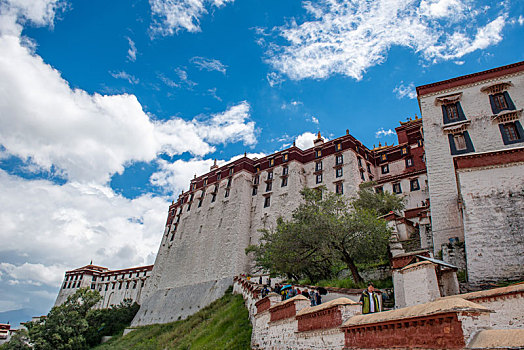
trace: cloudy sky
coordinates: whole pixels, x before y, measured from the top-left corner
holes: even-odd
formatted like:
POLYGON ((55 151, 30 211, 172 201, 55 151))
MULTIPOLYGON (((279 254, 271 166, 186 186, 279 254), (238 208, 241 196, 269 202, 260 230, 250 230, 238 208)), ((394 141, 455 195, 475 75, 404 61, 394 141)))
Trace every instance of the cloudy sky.
POLYGON ((370 147, 379 142, 395 142, 393 131, 400 121, 419 113, 414 87, 523 60, 524 8, 522 1, 418 0, 316 0, 119 0, 115 1, 1 0, 0 5, 0 312, 29 307, 36 313, 47 313, 55 298, 65 270, 93 262, 113 269, 153 263, 160 240, 169 202, 188 186, 188 179, 209 169, 214 158, 223 163, 241 154, 267 154, 296 142, 300 147, 308 147, 317 130, 329 138, 341 136, 347 130, 370 147))

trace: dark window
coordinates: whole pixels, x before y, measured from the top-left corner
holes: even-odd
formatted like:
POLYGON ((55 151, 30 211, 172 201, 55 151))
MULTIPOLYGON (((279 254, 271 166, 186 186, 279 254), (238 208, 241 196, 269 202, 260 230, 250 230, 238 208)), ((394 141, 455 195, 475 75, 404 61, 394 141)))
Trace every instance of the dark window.
POLYGON ((105 291, 107 291, 109 286, 109 284, 106 284, 105 287, 105 291))
POLYGON ((371 168, 369 163, 367 163, 367 169, 368 173, 371 173, 371 168))
POLYGON ((258 186, 254 186, 252 190, 252 194, 253 196, 257 195, 258 190, 258 186))
POLYGON ((336 171, 336 177, 339 178, 337 177, 342 177, 343 175, 343 168, 341 167, 339 168, 337 168, 336 171))
POLYGON ((191 207, 191 203, 188 203, 187 211, 190 211, 191 207))
POLYGON ((362 159, 359 157, 357 157, 358 162, 358 166, 361 167, 362 167, 362 159))
POLYGON ((189 201, 192 202, 194 198, 194 194, 192 193, 190 196, 190 197, 189 201))
POLYGON ((256 166, 255 167, 255 173, 258 173, 260 170, 260 166, 258 165, 256 166))
POLYGON ((266 183, 266 192, 271 191, 272 189, 272 181, 270 181, 266 183))
POLYGON ((524 142, 524 131, 519 121, 515 121, 517 122, 512 122, 503 124, 499 124, 499 126, 503 140, 504 144, 511 144, 515 143, 524 142))
POLYGON ((230 189, 228 188, 226 188, 225 193, 225 198, 229 197, 230 191, 230 189))
POLYGON ((147 272, 148 271, 144 271, 143 276, 146 276, 147 272))
POLYGON ((316 182, 317 184, 322 183, 322 174, 317 174, 316 177, 316 182))
POLYGON ((114 290, 116 286, 116 283, 112 283, 112 289, 114 290))
POLYGON ((365 178, 364 171, 361 170, 360 172, 360 176, 363 181, 365 181, 365 178))
POLYGON ((75 275, 74 281, 75 279, 75 282, 78 278, 78 275, 75 275))
POLYGON ((104 276, 102 276, 101 279, 101 281, 104 281, 104 276))
POLYGON ((322 161, 318 161, 320 162, 316 162, 315 167, 315 171, 321 171, 322 169, 322 161))
POLYGON ((218 172, 217 175, 217 181, 221 179, 221 172, 218 172))
POLYGON ((337 155, 336 158, 336 165, 340 165, 343 164, 343 155, 337 155))
POLYGON ((335 189, 337 194, 343 194, 343 183, 341 182, 337 183, 336 182, 336 187, 335 189))
POLYGON ((118 289, 121 290, 122 288, 122 282, 119 282, 119 286, 118 289))
POLYGON ((273 167, 274 165, 274 159, 270 159, 269 162, 269 167, 273 167))
POLYGON ((172 233, 170 239, 170 241, 173 241, 174 239, 175 233, 172 233))
POLYGON ((139 277, 139 272, 137 272, 136 275, 136 277, 139 277))
POLYGON ((216 192, 213 192, 212 195, 211 202, 215 202, 216 198, 216 192))
POLYGON ((501 111, 506 110, 515 110, 515 107, 507 91, 503 92, 492 95, 490 95, 490 102, 493 114, 497 114, 501 111))
POLYGON ((289 158, 289 156, 287 153, 282 156, 282 160, 283 162, 287 162, 289 158))
POLYGON ((387 164, 383 165, 382 164, 381 171, 382 169, 382 174, 386 174, 389 173, 389 165, 387 164))
POLYGON ((65 279, 65 281, 68 281, 69 280, 69 276, 66 276, 65 279))
POLYGON ((336 151, 341 151, 342 149, 342 143, 336 143, 335 146, 336 151))
POLYGON ((196 187, 196 183, 192 183, 194 184, 191 184, 191 190, 194 190, 196 187))
POLYGON ((270 205, 270 196, 266 196, 264 200, 264 207, 269 207, 270 205))
POLYGON ((387 154, 383 153, 385 154, 381 154, 380 156, 380 160, 383 161, 387 161, 387 154))
POLYGON ((401 184, 399 183, 394 183, 393 186, 393 191, 395 194, 399 194, 402 193, 401 184))
POLYGON ((273 172, 268 172, 267 175, 267 180, 272 180, 273 178, 273 172))
POLYGON ((410 181, 410 190, 412 191, 416 191, 420 189, 420 188, 419 184, 418 179, 413 179, 411 180, 410 181))
POLYGON ((256 186, 259 182, 259 175, 257 175, 259 174, 255 175, 253 182, 256 186))
POLYGON ((383 193, 383 186, 379 186, 375 188, 375 192, 378 194, 379 193, 383 193))
POLYGON ((62 288, 65 289, 67 287, 67 283, 65 281, 62 288))
POLYGON ((134 281, 133 283, 133 287, 131 288, 136 289, 137 285, 137 281, 134 281))
POLYGON ((141 283, 141 287, 144 287, 145 281, 146 280, 142 280, 141 283))
POLYGON ((232 177, 230 177, 228 178, 227 187, 231 187, 232 181, 232 177))
POLYGON ((206 186, 208 182, 208 180, 206 177, 203 182, 203 185, 206 186))
POLYGON ((401 155, 406 155, 408 154, 408 150, 407 147, 403 147, 401 150, 401 155))
POLYGON ((95 289, 95 285, 93 282, 91 285, 91 289, 94 290, 95 289))
POLYGON ((466 130, 462 133, 456 134, 448 134, 451 154, 453 155, 466 154, 464 153, 474 152, 474 148, 468 133, 466 130))
POLYGON ((322 155, 322 150, 316 150, 315 152, 315 156, 316 158, 320 158, 322 155))
POLYGON ((443 120, 444 124, 456 122, 462 120, 466 120, 466 118, 463 112, 459 101, 455 103, 447 104, 442 106, 443 120))
POLYGON ((423 146, 423 140, 421 139, 420 138, 417 142, 417 144, 419 147, 423 146))
POLYGON ((406 158, 405 163, 406 163, 406 167, 410 167, 413 166, 413 158, 409 157, 411 158, 406 158))
POLYGON ((70 283, 69 281, 68 286, 67 288, 71 288, 71 281, 70 283))
POLYGON ((201 207, 202 205, 203 199, 201 198, 198 203, 198 207, 201 207))
POLYGON ((281 187, 286 187, 288 182, 288 181, 287 177, 284 177, 282 178, 281 187))
POLYGON ((282 169, 282 175, 284 176, 288 175, 288 167, 286 166, 285 165, 282 169))
POLYGON ((129 289, 129 281, 127 281, 126 284, 126 289, 129 289))
POLYGON ((229 175, 232 175, 234 172, 234 167, 231 167, 229 170, 229 175))

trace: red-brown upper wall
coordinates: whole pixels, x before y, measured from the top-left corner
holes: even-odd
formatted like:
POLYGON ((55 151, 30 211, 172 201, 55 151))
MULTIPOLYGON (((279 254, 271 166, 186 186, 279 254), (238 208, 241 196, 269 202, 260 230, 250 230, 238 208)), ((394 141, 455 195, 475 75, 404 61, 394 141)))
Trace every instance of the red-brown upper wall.
POLYGON ((524 70, 524 61, 499 67, 484 71, 463 76, 430 84, 419 86, 416 88, 418 97, 428 94, 452 88, 477 82, 513 73, 519 72, 524 70))

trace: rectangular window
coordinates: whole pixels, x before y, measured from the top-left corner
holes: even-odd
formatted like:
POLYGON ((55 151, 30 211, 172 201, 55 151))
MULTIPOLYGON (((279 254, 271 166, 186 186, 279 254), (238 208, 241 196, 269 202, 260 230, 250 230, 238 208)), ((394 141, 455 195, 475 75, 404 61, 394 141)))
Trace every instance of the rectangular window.
POLYGON ((343 163, 343 155, 339 154, 341 155, 337 155, 336 158, 336 163, 334 164, 338 165, 342 165, 343 163))
POLYGON ((258 186, 253 186, 252 193, 253 196, 257 195, 258 190, 258 186))
POLYGON ((190 196, 190 197, 189 201, 192 202, 194 198, 194 194, 192 193, 190 196))
POLYGON ((387 164, 384 165, 383 164, 381 168, 382 174, 386 174, 389 173, 389 165, 387 164))
POLYGON ((286 177, 284 177, 282 178, 281 187, 286 187, 288 182, 288 178, 286 177))
POLYGON ((231 187, 232 181, 232 177, 230 177, 228 178, 227 187, 231 187))
POLYGON ((264 208, 269 207, 270 205, 270 196, 266 196, 264 200, 264 208))
POLYGON ((336 182, 336 187, 335 189, 337 194, 343 194, 343 183, 341 182, 337 183, 336 182))
POLYGON ((206 179, 205 177, 203 184, 205 187, 207 185, 208 181, 207 177, 206 179))
POLYGON ((283 176, 287 176, 288 174, 288 168, 289 167, 285 166, 282 168, 282 174, 283 176))
POLYGON ((283 162, 287 162, 289 159, 289 154, 285 153, 287 154, 283 154, 282 159, 283 162))
POLYGON ((126 289, 129 289, 129 281, 127 281, 126 284, 126 289))
POLYGON ((232 168, 229 168, 229 175, 233 175, 234 171, 234 167, 230 167, 232 168))
POLYGON ((228 189, 227 187, 225 191, 225 197, 224 195, 225 198, 229 197, 230 191, 229 187, 228 189))
POLYGON ((322 169, 322 161, 318 161, 320 162, 316 162, 315 167, 315 171, 321 171, 322 169))
POLYGON ((343 168, 341 167, 339 168, 337 168, 336 171, 336 177, 338 178, 343 176, 343 168))
POLYGON ((259 176, 258 174, 256 175, 255 176, 253 180, 253 184, 255 185, 258 185, 259 183, 259 176))
POLYGON ((114 290, 116 286, 116 283, 112 283, 112 289, 114 290))
POLYGON ((192 183, 194 184, 191 184, 191 190, 194 190, 196 187, 196 183, 192 183))
POLYGON ((322 150, 316 150, 315 152, 315 156, 316 158, 320 158, 322 155, 322 150))
POLYGON ((198 207, 200 208, 202 206, 203 200, 202 198, 201 198, 198 203, 198 207))
POLYGON ((270 181, 266 183, 266 192, 268 192, 272 190, 272 181, 270 181))
POLYGON ((342 143, 336 143, 335 146, 335 150, 337 151, 341 151, 342 149, 342 143))
POLYGON ((408 154, 408 150, 407 147, 402 147, 401 151, 401 155, 406 155, 408 154))
POLYGON ((170 239, 170 241, 173 241, 174 239, 175 233, 172 233, 170 239))
POLYGON ((418 179, 413 179, 411 180, 410 181, 410 190, 412 191, 416 191, 420 189, 420 188, 419 184, 418 179))
POLYGON ((142 280, 141 283, 141 288, 144 287, 145 281, 146 280, 142 280))
POLYGON ((267 180, 272 180, 273 178, 273 172, 267 172, 267 180))
POLYGON ((213 192, 212 195, 211 201, 212 203, 216 201, 216 192, 213 192))
POLYGON ((393 191, 395 194, 399 194, 402 193, 401 184, 399 183, 394 183, 393 186, 393 191))
POLYGON ((365 178, 364 171, 361 170, 360 173, 361 180, 365 181, 365 178))
POLYGON ((217 181, 221 179, 221 172, 218 172, 217 175, 217 181))
POLYGON ((515 107, 507 91, 503 91, 505 92, 495 94, 489 96, 490 100, 491 107, 494 114, 498 114, 500 111, 507 110, 515 110, 515 107))
POLYGON ((494 103, 498 110, 504 110, 508 108, 508 105, 504 96, 501 92, 500 94, 497 94, 493 95, 494 103))
POLYGON ((405 159, 406 167, 410 167, 413 166, 413 158, 409 157, 411 158, 407 158, 405 159))
POLYGON ((95 288, 95 284, 91 284, 91 289, 94 290, 95 288))
POLYGON ((322 183, 322 174, 317 174, 316 177, 316 182, 317 184, 322 183))
POLYGON ((106 277, 102 276, 101 279, 101 281, 104 281, 104 278, 106 277))
POLYGON ((187 211, 190 211, 191 207, 191 203, 189 203, 187 209, 187 211))
POLYGON ((146 276, 147 272, 148 271, 144 271, 143 276, 146 276))
POLYGON ((358 162, 358 166, 361 167, 362 167, 362 159, 359 157, 357 157, 358 162))
POLYGON ((137 281, 135 280, 133 283, 133 287, 131 288, 136 289, 137 285, 137 281))
POLYGON ((524 131, 519 121, 512 122, 503 124, 499 124, 500 131, 503 139, 504 144, 511 144, 515 143, 524 142, 524 131))
POLYGON ((387 154, 383 153, 385 154, 381 154, 380 156, 380 160, 383 161, 387 161, 387 154))
POLYGON ((367 163, 367 169, 368 173, 371 173, 371 168, 369 163, 367 163))
POLYGON ((118 289, 121 290, 122 288, 122 282, 119 282, 119 286, 118 289))
POLYGON ((260 167, 261 166, 257 165, 255 167, 255 173, 258 173, 260 171, 260 167))
POLYGON ((137 272, 136 275, 136 277, 139 277, 139 272, 137 272))
POLYGON ((109 284, 106 284, 105 287, 105 291, 107 291, 109 286, 109 284))
POLYGON ((423 146, 423 140, 421 139, 420 138, 417 142, 417 144, 419 147, 423 146))
POLYGON ((455 121, 459 119, 458 109, 457 108, 456 104, 450 104, 445 106, 448 118, 451 121, 455 121))
POLYGON ((457 151, 466 150, 467 148, 467 147, 464 135, 462 134, 456 134, 458 135, 454 135, 453 137, 455 148, 457 151))
POLYGON ((273 158, 269 160, 269 167, 273 167, 274 165, 274 159, 273 158))
POLYGON ((462 120, 467 120, 463 112, 459 101, 455 103, 453 103, 442 105, 443 122, 444 124, 453 123, 462 120))

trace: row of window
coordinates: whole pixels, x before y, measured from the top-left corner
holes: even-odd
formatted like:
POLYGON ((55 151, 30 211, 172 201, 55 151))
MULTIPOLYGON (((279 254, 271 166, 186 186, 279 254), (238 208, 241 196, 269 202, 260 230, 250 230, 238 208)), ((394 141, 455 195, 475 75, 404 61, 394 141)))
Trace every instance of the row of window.
POLYGON ((79 279, 82 280, 83 276, 84 275, 66 275, 65 280, 66 282, 70 280, 71 281, 75 280, 75 281, 79 279))
MULTIPOLYGON (((136 289, 138 282, 137 280, 133 280, 135 281, 131 281, 127 281, 125 285, 125 289, 129 289, 131 282, 132 282, 132 286, 131 287, 132 289, 136 289)), ((112 282, 114 283, 111 283, 111 288, 112 290, 116 289, 116 282, 112 282)), ((123 282, 119 282, 118 289, 121 290, 123 286, 123 282)), ((109 283, 105 284, 105 291, 108 291, 109 287, 109 283)), ((145 280, 141 280, 141 286, 143 289, 145 282, 145 280)), ((100 283, 99 285, 99 291, 102 291, 102 287, 103 287, 100 283)), ((95 284, 91 284, 91 289, 95 289, 95 284)))
MULTIPOLYGON (((409 168, 414 166, 414 162, 413 157, 409 157, 405 159, 405 164, 406 168, 409 168)), ((385 164, 381 166, 381 170, 382 174, 388 174, 389 172, 389 164, 385 164)))
MULTIPOLYGON (((343 182, 337 182, 335 185, 335 192, 338 194, 343 194, 343 182)), ((268 195, 264 197, 264 208, 270 207, 271 200, 271 196, 269 195, 268 195)))
MULTIPOLYGON (((418 179, 418 178, 414 179, 410 179, 410 190, 411 192, 420 190, 420 185, 418 179)), ((400 182, 397 182, 392 184, 393 189, 393 193, 397 194, 401 194, 402 192, 402 187, 400 182)), ((375 188, 376 192, 379 193, 383 192, 383 186, 379 186, 375 188)))

